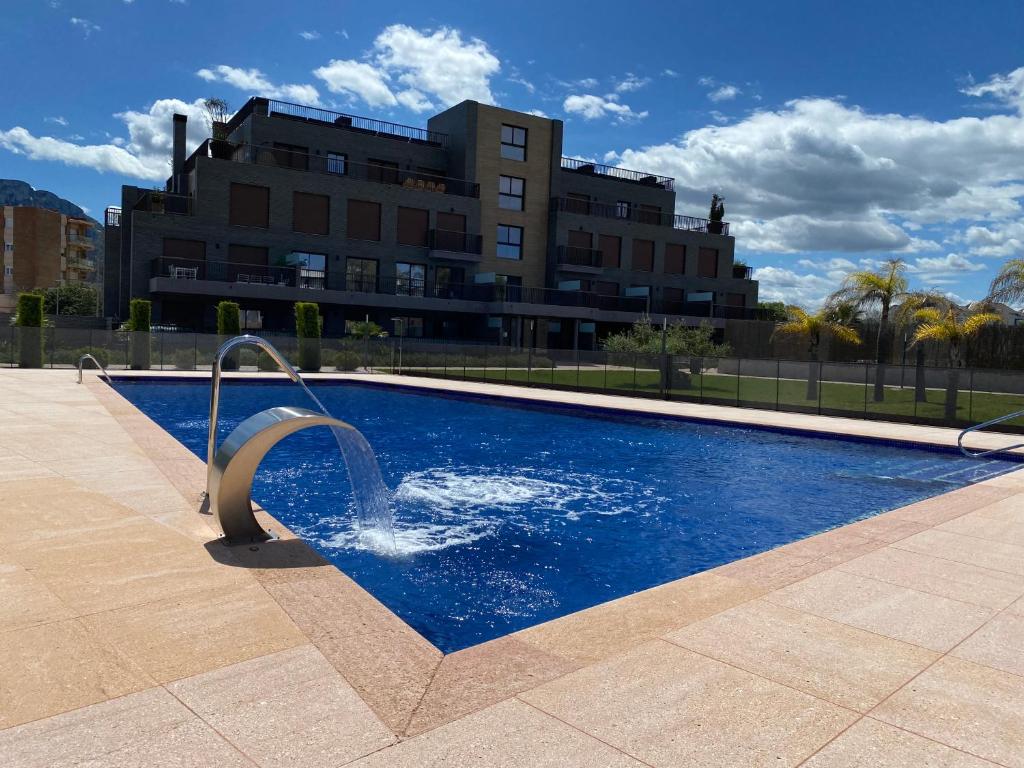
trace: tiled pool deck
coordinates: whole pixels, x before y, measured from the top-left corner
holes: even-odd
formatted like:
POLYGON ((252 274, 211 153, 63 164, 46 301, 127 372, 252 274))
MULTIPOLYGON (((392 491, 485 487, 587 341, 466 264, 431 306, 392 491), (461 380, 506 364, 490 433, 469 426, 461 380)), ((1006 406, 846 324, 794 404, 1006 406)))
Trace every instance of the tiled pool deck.
MULTIPOLYGON (((1024 471, 1017 471, 444 657, 355 583, 292 537, 254 549, 219 545, 210 516, 199 513, 204 464, 94 376, 78 387, 74 372, 2 370, 0 380, 0 764, 6 766, 421 766, 425 765, 538 766, 1024 766, 1024 471)), ((359 375, 358 379, 755 423, 950 445, 956 433, 942 429, 455 382, 359 375)), ((1006 436, 979 435, 976 445, 1002 445, 1006 436)))

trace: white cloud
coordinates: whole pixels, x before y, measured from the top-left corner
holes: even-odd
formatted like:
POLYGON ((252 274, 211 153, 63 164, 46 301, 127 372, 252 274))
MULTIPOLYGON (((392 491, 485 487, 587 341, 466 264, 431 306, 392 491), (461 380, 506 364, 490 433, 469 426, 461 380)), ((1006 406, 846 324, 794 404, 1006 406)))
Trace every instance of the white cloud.
POLYGON ((527 114, 533 115, 538 117, 547 118, 549 117, 545 112, 539 109, 531 109, 526 111, 527 114))
POLYGON ((976 263, 959 254, 951 253, 943 257, 920 257, 909 263, 907 270, 910 274, 920 275, 925 280, 953 276, 963 273, 978 272, 986 269, 985 265, 976 263))
POLYGON ((373 107, 391 107, 398 103, 388 84, 390 76, 372 65, 352 60, 331 60, 327 65, 314 70, 313 74, 324 82, 330 92, 358 98, 373 107))
POLYGON ((578 114, 586 120, 592 120, 610 116, 615 118, 616 122, 628 122, 642 119, 648 116, 648 111, 636 112, 627 105, 619 102, 616 94, 608 94, 603 97, 590 94, 583 95, 570 95, 563 101, 563 108, 567 113, 578 114))
POLYGON ((650 83, 650 77, 641 78, 631 73, 627 73, 626 77, 616 83, 614 90, 618 93, 624 93, 638 90, 644 87, 650 83))
POLYGON ((115 115, 127 127, 128 139, 118 137, 105 144, 85 145, 48 136, 38 137, 19 126, 0 131, 0 147, 35 160, 58 162, 71 166, 91 168, 97 171, 114 173, 149 182, 161 182, 170 175, 169 161, 172 145, 172 115, 177 112, 189 116, 187 147, 190 151, 208 136, 209 129, 201 99, 191 103, 173 99, 163 99, 155 102, 146 112, 128 111, 115 115))
POLYGON ((968 227, 964 233, 963 239, 968 245, 972 254, 988 257, 1005 258, 1011 258, 1024 256, 1024 220, 1018 220, 996 225, 968 227))
POLYGON ((221 64, 212 69, 202 68, 196 72, 197 76, 209 82, 221 82, 253 95, 290 100, 315 106, 320 103, 319 93, 313 85, 305 84, 289 84, 277 85, 271 82, 263 72, 255 68, 247 69, 221 64))
POLYGON ((94 32, 101 31, 101 27, 98 25, 87 19, 78 17, 70 17, 70 23, 81 31, 83 35, 87 38, 94 32))
POLYGON ((409 89, 398 93, 395 97, 399 103, 414 112, 425 112, 435 109, 434 104, 422 93, 414 89, 409 89))
POLYGON ((319 32, 313 31, 301 31, 297 34, 302 38, 307 41, 311 41, 315 40, 320 39, 321 35, 319 32))
POLYGON ((69 124, 68 120, 62 116, 55 116, 53 117, 45 117, 43 122, 51 123, 59 125, 66 128, 69 124))
POLYGON ((753 279, 759 281, 759 301, 782 301, 788 304, 794 304, 813 310, 821 306, 826 298, 836 287, 835 281, 829 277, 811 274, 800 274, 790 269, 772 266, 755 268, 752 275, 753 279))
POLYGON ((707 94, 708 99, 717 103, 723 101, 733 100, 741 92, 739 88, 733 85, 724 85, 719 87, 707 94))
POLYGON ((679 77, 679 73, 673 69, 665 68, 661 74, 666 77, 674 78, 679 77))
POLYGON ((983 84, 974 84, 961 90, 965 94, 976 97, 991 97, 1020 111, 1024 111, 1024 66, 1004 75, 995 75, 983 84))

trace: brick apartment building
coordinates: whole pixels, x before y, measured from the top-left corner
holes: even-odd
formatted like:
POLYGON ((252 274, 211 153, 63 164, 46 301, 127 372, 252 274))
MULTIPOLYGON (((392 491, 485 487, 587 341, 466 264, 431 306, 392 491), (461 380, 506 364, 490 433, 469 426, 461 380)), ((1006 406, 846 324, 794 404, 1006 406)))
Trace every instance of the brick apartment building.
POLYGON ((425 129, 253 97, 224 125, 189 157, 185 157, 185 116, 174 116, 173 174, 162 191, 123 186, 121 207, 106 211, 107 312, 125 319, 131 297, 152 299, 154 323, 195 330, 213 329, 216 303, 224 298, 240 302, 248 329, 285 330, 293 329, 292 304, 298 300, 319 302, 326 335, 343 334, 347 323, 369 317, 392 331, 401 317, 405 335, 572 348, 593 348, 597 339, 647 313, 653 321, 685 319, 690 324, 753 316, 758 287, 746 267, 734 265, 734 242, 725 223, 676 215, 673 179, 562 157, 563 122, 466 101, 430 118, 425 129))
POLYGON ((18 292, 34 289, 54 287, 62 283, 77 282, 96 283, 98 278, 97 264, 95 256, 95 222, 88 219, 72 217, 47 209, 25 206, 0 206, 0 240, 3 244, 2 272, 0 272, 0 314, 14 314, 18 292))

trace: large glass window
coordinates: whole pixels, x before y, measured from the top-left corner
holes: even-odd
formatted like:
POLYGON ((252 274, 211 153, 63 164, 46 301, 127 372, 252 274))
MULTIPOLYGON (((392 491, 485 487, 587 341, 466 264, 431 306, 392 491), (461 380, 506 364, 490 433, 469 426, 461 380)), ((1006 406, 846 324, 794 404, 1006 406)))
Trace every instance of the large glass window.
POLYGON ((521 178, 506 176, 499 176, 499 207, 510 210, 523 210, 525 180, 521 178))
POLYGON ((425 265, 399 262, 396 265, 396 295, 423 296, 425 287, 425 274, 426 270, 425 265))
POLYGON ((439 266, 435 270, 435 288, 437 297, 442 298, 458 298, 459 294, 462 289, 462 285, 465 281, 465 270, 459 267, 439 266))
POLYGON ((510 125, 502 125, 501 130, 501 157, 513 160, 524 161, 526 152, 526 139, 527 133, 526 129, 510 125))
MULTIPOLYGON (((295 285, 300 288, 306 288, 320 290, 325 288, 326 254, 294 251, 276 259, 275 265, 287 268, 281 270, 281 276, 295 275, 295 285)), ((290 279, 287 283, 292 284, 290 279)))
POLYGON ((497 257, 503 259, 518 260, 522 260, 522 239, 523 231, 522 227, 505 225, 499 224, 497 228, 497 257))
POLYGON ((627 201, 618 201, 616 204, 616 215, 618 218, 629 219, 631 215, 631 203, 627 201))
POLYGON ((337 153, 329 152, 327 155, 327 163, 326 168, 327 172, 340 175, 344 175, 347 170, 347 155, 342 153, 337 153))
POLYGON ((375 259, 348 258, 346 262, 346 290, 362 292, 375 292, 376 288, 378 263, 375 259))

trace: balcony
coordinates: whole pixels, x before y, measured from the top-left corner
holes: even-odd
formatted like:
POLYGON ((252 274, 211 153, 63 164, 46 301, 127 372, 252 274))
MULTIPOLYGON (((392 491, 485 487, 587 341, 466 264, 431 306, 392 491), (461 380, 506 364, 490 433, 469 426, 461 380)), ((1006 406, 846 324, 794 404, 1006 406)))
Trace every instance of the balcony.
POLYGON ((436 229, 431 229, 429 233, 428 242, 432 258, 463 261, 480 261, 482 252, 482 235, 436 229))
POLYGON ((748 280, 752 279, 752 267, 742 264, 734 264, 732 267, 732 277, 735 279, 741 279, 748 280))
POLYGON ((253 97, 226 123, 226 130, 228 135, 238 128, 246 119, 255 114, 326 126, 401 141, 447 148, 449 143, 447 134, 395 123, 260 97, 253 97))
POLYGON ((95 247, 95 241, 90 236, 79 233, 71 232, 66 235, 67 244, 72 247, 84 250, 93 250, 95 247))
POLYGON ((714 304, 709 301, 704 302, 661 302, 655 304, 654 310, 663 314, 712 319, 740 319, 747 320, 770 319, 768 311, 756 308, 714 304))
POLYGON ((442 176, 438 176, 376 164, 362 164, 335 157, 292 151, 278 148, 207 140, 203 142, 186 162, 186 171, 191 171, 198 156, 235 162, 324 174, 338 177, 398 186, 408 189, 473 198, 479 197, 479 185, 473 182, 442 176))
POLYGON ((566 198, 551 198, 551 211, 613 219, 670 227, 680 230, 725 235, 729 235, 729 222, 715 222, 705 219, 658 212, 631 206, 625 208, 617 204, 612 204, 566 198))
POLYGON ((603 270, 602 261, 602 251, 595 249, 571 246, 558 246, 556 257, 558 268, 564 271, 572 271, 588 273, 598 273, 603 270))
POLYGON ((650 174, 646 172, 599 164, 578 159, 562 156, 561 161, 561 168, 566 171, 583 175, 594 176, 601 176, 644 186, 659 187, 667 191, 674 191, 674 178, 650 174))
POLYGON ((131 210, 159 214, 188 215, 193 214, 193 202, 191 196, 174 194, 157 190, 151 190, 143 193, 131 210))
POLYGON ((121 227, 121 207, 109 207, 105 209, 104 223, 106 227, 121 227))

